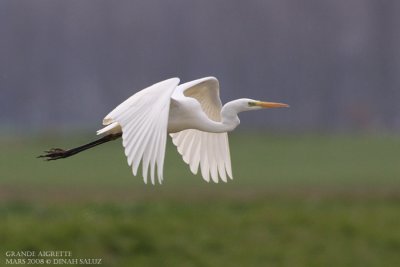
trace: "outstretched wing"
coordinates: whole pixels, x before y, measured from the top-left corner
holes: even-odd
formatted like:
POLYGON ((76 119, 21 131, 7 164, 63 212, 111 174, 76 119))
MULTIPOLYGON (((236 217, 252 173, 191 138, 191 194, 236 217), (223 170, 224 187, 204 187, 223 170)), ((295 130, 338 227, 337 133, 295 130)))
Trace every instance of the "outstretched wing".
MULTIPOLYGON (((188 129, 177 133, 170 134, 174 143, 177 147, 178 151, 182 156, 184 161, 190 165, 190 170, 196 175, 200 166, 202 176, 205 181, 209 182, 210 178, 217 183, 219 177, 226 183, 228 175, 232 180, 232 174, 228 138, 227 133, 210 133, 192 129, 188 129)), ((191 97, 197 100, 200 104, 202 109, 209 118, 215 121, 221 121, 221 113, 222 105, 219 96, 219 87, 218 80, 213 77, 208 77, 179 85, 172 98, 178 100, 183 97, 191 97)))
POLYGON ((228 137, 227 133, 210 133, 192 129, 188 129, 177 133, 170 134, 173 140, 173 143, 177 146, 178 152, 182 155, 184 162, 188 164, 192 173, 197 174, 199 166, 200 166, 202 176, 205 181, 209 182, 211 177, 214 182, 218 183, 218 173, 223 182, 227 182, 227 175, 232 179, 231 163, 229 150, 228 137))
POLYGON ((132 167, 135 177, 141 161, 142 161, 142 173, 145 184, 147 182, 147 177, 150 165, 150 172, 151 182, 155 184, 155 165, 157 165, 157 173, 159 184, 163 179, 163 167, 165 152, 167 129, 171 95, 174 91, 179 83, 179 78, 173 78, 158 83, 146 88, 132 96, 118 106, 105 117, 103 121, 103 125, 110 125, 116 122, 121 126, 122 130, 123 145, 125 149, 125 154, 128 160, 128 164, 132 167))

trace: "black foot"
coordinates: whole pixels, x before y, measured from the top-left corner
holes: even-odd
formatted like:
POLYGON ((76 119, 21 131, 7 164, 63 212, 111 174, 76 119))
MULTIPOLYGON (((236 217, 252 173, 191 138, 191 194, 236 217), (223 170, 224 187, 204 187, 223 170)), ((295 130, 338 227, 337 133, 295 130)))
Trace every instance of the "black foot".
POLYGON ((69 155, 68 151, 67 151, 63 149, 57 148, 53 148, 48 151, 44 151, 46 154, 38 156, 37 158, 44 158, 48 161, 55 160, 63 158, 70 156, 69 155))

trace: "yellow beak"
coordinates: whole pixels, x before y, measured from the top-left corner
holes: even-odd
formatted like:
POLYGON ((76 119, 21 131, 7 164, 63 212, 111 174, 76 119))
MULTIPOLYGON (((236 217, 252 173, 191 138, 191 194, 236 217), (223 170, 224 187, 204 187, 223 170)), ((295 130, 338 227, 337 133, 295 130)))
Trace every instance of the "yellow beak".
POLYGON ((266 102, 258 101, 260 102, 255 102, 255 105, 258 106, 262 107, 263 108, 276 108, 289 107, 289 105, 288 104, 280 103, 270 102, 266 102))

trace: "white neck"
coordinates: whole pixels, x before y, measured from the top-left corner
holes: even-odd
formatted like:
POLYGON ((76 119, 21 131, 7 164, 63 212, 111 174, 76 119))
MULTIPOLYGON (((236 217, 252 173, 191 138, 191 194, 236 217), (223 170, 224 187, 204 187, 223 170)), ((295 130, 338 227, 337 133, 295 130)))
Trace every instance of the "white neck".
POLYGON ((195 129, 206 132, 215 133, 220 133, 233 131, 240 123, 238 116, 238 113, 259 108, 252 107, 248 104, 251 99, 238 99, 227 103, 222 107, 220 115, 221 115, 221 121, 219 122, 215 121, 211 119, 199 108, 198 112, 190 113, 190 106, 188 113, 181 110, 172 108, 170 111, 168 123, 168 133, 173 133, 181 131, 188 129, 195 129))
POLYGON ((207 124, 208 125, 203 125, 204 129, 201 130, 205 131, 212 132, 216 133, 229 132, 234 130, 240 123, 240 121, 238 115, 239 112, 245 111, 245 108, 244 110, 240 104, 239 106, 238 100, 234 100, 234 101, 229 102, 224 105, 221 111, 221 115, 222 121, 220 122, 215 122, 210 120, 207 124))

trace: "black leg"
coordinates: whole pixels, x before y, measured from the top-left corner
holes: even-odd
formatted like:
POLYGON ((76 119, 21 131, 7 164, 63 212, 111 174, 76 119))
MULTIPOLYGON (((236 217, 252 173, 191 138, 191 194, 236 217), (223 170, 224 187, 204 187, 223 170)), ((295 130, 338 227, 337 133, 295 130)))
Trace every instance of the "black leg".
POLYGON ((78 147, 67 150, 66 150, 59 148, 53 148, 48 151, 45 151, 46 154, 44 154, 37 157, 39 158, 44 158, 48 161, 55 160, 63 158, 66 158, 81 152, 85 150, 89 149, 101 144, 120 138, 122 135, 122 133, 119 133, 115 134, 110 134, 92 142, 78 147))

